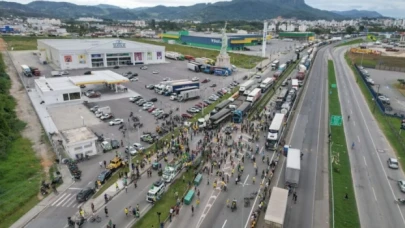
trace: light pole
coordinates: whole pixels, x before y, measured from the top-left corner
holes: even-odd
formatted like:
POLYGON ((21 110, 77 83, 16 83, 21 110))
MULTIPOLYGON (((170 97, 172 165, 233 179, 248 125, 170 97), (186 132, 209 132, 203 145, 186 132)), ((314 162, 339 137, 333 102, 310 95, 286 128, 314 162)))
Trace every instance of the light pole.
POLYGON ((161 227, 161 223, 160 225, 161 221, 160 220, 161 212, 157 212, 158 220, 158 224, 159 222, 158 227, 161 227))

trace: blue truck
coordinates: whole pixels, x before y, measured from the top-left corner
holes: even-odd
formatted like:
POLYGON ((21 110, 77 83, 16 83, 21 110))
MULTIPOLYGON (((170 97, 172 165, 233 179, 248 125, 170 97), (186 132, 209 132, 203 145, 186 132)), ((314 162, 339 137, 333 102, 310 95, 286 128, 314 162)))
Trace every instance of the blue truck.
POLYGON ((214 73, 214 75, 219 76, 228 76, 232 75, 232 69, 226 68, 222 68, 216 67, 214 73))
POLYGON ((169 96, 173 94, 174 93, 179 94, 180 92, 189 90, 194 89, 198 89, 200 88, 200 84, 199 82, 185 81, 186 82, 182 82, 174 83, 173 84, 167 86, 164 94, 167 96, 169 96))
POLYGON ((243 119, 243 117, 245 117, 250 109, 252 104, 251 102, 243 102, 233 113, 233 122, 236 123, 242 123, 243 119))

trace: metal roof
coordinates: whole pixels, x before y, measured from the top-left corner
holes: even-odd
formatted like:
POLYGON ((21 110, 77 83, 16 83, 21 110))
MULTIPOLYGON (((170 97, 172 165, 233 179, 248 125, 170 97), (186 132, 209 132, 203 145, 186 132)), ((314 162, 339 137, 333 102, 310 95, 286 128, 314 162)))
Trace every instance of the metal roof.
POLYGON ((78 87, 71 82, 68 77, 53 78, 49 78, 41 77, 35 80, 36 85, 40 88, 42 92, 57 91, 61 91, 78 89, 78 87))
POLYGON ((70 77, 69 78, 72 83, 77 86, 83 85, 94 84, 101 84, 105 83, 110 84, 116 84, 125 83, 129 82, 129 79, 119 74, 109 70, 106 70, 102 71, 94 71, 90 72, 93 74, 89 75, 84 75, 80 76, 70 77))
POLYGON ((97 138, 93 132, 87 127, 82 127, 78 128, 61 131, 62 138, 63 137, 68 144, 72 144, 88 140, 96 140, 97 138))
POLYGON ((127 40, 115 39, 38 39, 38 43, 42 42, 43 43, 58 50, 62 50, 77 51, 86 50, 88 51, 101 48, 104 49, 106 48, 113 49, 114 44, 124 44, 125 49, 132 48, 165 48, 162 46, 155 45, 144 43, 127 40))

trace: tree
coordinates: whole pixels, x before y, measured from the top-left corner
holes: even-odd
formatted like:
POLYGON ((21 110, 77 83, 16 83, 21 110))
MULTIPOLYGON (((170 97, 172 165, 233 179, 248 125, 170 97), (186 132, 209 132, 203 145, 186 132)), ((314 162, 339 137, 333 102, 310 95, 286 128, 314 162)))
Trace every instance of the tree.
POLYGON ((351 26, 347 26, 349 27, 346 27, 346 33, 348 34, 352 34, 355 30, 355 28, 351 26))
POLYGON ((364 31, 365 27, 362 25, 359 26, 359 31, 364 31))

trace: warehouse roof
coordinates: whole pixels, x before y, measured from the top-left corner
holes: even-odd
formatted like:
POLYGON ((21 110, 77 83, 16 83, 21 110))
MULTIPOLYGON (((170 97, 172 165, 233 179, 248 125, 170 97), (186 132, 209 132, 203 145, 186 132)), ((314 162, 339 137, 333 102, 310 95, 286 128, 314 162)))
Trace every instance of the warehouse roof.
POLYGON ((138 42, 126 40, 118 39, 39 39, 37 43, 43 43, 56 49, 61 50, 68 50, 72 51, 79 50, 87 50, 89 51, 95 49, 112 49, 145 48, 164 48, 161 46, 155 45, 138 42))
POLYGON ((78 128, 61 131, 62 138, 63 137, 68 144, 72 144, 88 140, 96 140, 97 138, 93 132, 87 127, 82 127, 78 128))
POLYGON ((89 75, 86 75, 73 77, 69 77, 71 82, 75 85, 77 86, 91 84, 101 84, 105 83, 110 84, 116 84, 129 82, 129 79, 119 74, 109 70, 106 70, 102 71, 94 71, 90 72, 93 74, 89 75))
POLYGON ((53 78, 49 78, 41 77, 37 79, 36 78, 35 82, 42 92, 57 91, 62 91, 67 90, 78 89, 78 87, 71 82, 68 77, 53 78))
MULTIPOLYGON (((222 34, 220 33, 205 33, 195 32, 191 32, 190 31, 189 36, 201 37, 218 38, 222 38, 222 34)), ((231 33, 227 33, 228 38, 239 38, 252 37, 256 37, 260 38, 263 36, 260 34, 245 34, 231 33)))

